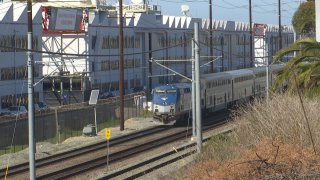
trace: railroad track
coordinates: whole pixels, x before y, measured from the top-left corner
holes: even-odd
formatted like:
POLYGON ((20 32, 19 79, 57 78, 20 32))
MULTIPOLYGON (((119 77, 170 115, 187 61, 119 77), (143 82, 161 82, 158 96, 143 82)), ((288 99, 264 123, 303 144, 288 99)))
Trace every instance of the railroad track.
MULTIPOLYGON (((118 170, 116 170, 99 177, 98 179, 100 180, 105 179, 134 179, 147 175, 147 174, 162 168, 168 165, 193 155, 197 153, 196 143, 195 142, 191 142, 174 149, 165 152, 154 156, 140 162, 126 166, 118 170)), ((211 137, 207 137, 203 139, 203 143, 204 142, 208 141, 211 137)))
MULTIPOLYGON (((47 165, 79 156, 84 154, 93 152, 98 150, 107 148, 107 144, 105 140, 100 142, 96 143, 65 152, 56 154, 48 157, 36 160, 36 168, 40 168, 47 165)), ((169 128, 166 126, 158 126, 156 127, 150 128, 140 131, 132 133, 122 136, 111 139, 109 143, 110 147, 129 141, 145 136, 167 130, 169 128)), ((20 164, 9 167, 9 170, 7 176, 9 177, 13 175, 24 173, 29 171, 29 164, 28 162, 20 164)), ((0 177, 4 177, 6 172, 6 169, 0 169, 0 177)))
POLYGON ((102 179, 135 179, 145 175, 156 170, 182 159, 190 156, 196 153, 197 152, 196 148, 195 143, 191 143, 191 144, 180 146, 180 147, 152 157, 145 160, 125 167, 111 172, 98 178, 99 180, 102 179))
POLYGON ((107 155, 94 158, 92 160, 84 162, 80 164, 77 164, 71 167, 66 168, 50 173, 48 173, 42 176, 37 176, 37 179, 64 179, 81 173, 86 172, 95 168, 98 168, 117 161, 121 160, 139 153, 141 153, 160 146, 177 140, 183 138, 185 138, 185 133, 180 131, 180 132, 172 134, 168 136, 165 137, 167 138, 160 137, 157 139, 153 139, 142 144, 139 144, 133 147, 128 148, 122 151, 120 151, 113 153, 109 155, 109 162, 107 162, 107 155))
MULTIPOLYGON (((186 129, 172 134, 160 137, 156 139, 152 139, 151 141, 146 141, 142 144, 137 145, 111 154, 109 156, 109 162, 107 162, 107 156, 103 156, 97 157, 83 163, 77 164, 73 166, 59 170, 54 172, 48 173, 42 176, 37 176, 37 179, 66 179, 75 176, 79 176, 79 174, 85 173, 107 165, 107 164, 111 164, 125 159, 133 156, 162 146, 172 142, 186 138, 186 136, 191 136, 192 132, 189 128, 187 129, 183 128, 186 129)), ((204 131, 208 131, 221 126, 227 122, 219 120, 221 121, 212 125, 209 125, 203 128, 204 131)))
MULTIPOLYGON (((107 163, 111 164, 132 156, 161 146, 190 136, 192 132, 191 129, 181 128, 178 130, 169 126, 160 126, 120 137, 112 139, 110 142, 110 146, 115 148, 113 152, 109 156, 109 162, 107 162, 107 154, 97 155, 93 154, 96 151, 106 151, 107 146, 105 141, 81 148, 64 153, 59 154, 43 159, 36 161, 37 173, 37 179, 63 179, 91 171, 97 168, 107 165, 107 163), (90 157, 90 159, 77 162, 75 162, 71 165, 63 167, 69 161, 76 161, 83 156, 90 157), (59 168, 55 169, 49 167, 53 164, 58 164, 59 168), (125 146, 121 149, 116 149, 116 145, 125 146), (131 142, 131 145, 127 145, 128 142, 131 142), (139 138, 141 142, 138 142, 139 138)), ((25 163, 20 165, 14 166, 9 169, 9 173, 7 177, 14 179, 19 179, 25 176, 28 171, 29 167, 27 163, 25 163)), ((225 116, 221 117, 218 124, 207 126, 204 130, 212 129, 223 125, 224 123, 225 116)), ((4 176, 5 169, 2 169, 0 174, 3 178, 4 176)))

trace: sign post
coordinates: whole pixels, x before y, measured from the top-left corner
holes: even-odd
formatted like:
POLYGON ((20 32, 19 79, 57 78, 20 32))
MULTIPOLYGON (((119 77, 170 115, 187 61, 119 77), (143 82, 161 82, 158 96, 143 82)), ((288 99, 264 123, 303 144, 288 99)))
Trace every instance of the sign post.
POLYGON ((94 116, 95 126, 96 136, 98 133, 98 129, 97 116, 96 109, 96 105, 94 105, 94 116))
POLYGON ((111 130, 108 128, 106 128, 105 132, 105 136, 107 140, 107 167, 108 169, 109 161, 109 140, 111 137, 111 130))
POLYGON ((96 110, 96 106, 99 94, 99 90, 92 90, 91 93, 89 103, 89 105, 94 105, 94 114, 95 126, 96 136, 98 133, 98 125, 97 120, 96 116, 97 118, 96 110))

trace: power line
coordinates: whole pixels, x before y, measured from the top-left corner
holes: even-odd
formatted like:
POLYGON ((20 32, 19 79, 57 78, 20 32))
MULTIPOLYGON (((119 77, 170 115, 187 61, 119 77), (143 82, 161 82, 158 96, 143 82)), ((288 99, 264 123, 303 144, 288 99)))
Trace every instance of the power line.
MULTIPOLYGON (((32 51, 30 52, 43 54, 58 55, 74 56, 79 57, 117 57, 121 55, 117 54, 80 54, 66 53, 52 52, 36 50, 30 50, 32 51)), ((183 45, 184 44, 189 43, 187 42, 192 40, 188 40, 185 42, 179 43, 172 46, 167 47, 163 48, 155 49, 155 50, 139 52, 135 53, 125 53, 124 56, 137 55, 146 54, 152 52, 162 51, 168 49, 183 45)), ((28 51, 27 49, 23 48, 19 48, 10 46, 6 46, 0 45, 0 48, 6 48, 15 50, 26 51, 24 52, 28 51)))
MULTIPOLYGON (((120 55, 118 54, 80 54, 64 53, 52 52, 44 51, 32 50, 31 52, 44 54, 59 55, 59 56, 64 55, 69 56, 83 57, 87 56, 92 57, 117 57, 120 55)), ((192 40, 188 40, 185 42, 181 43, 171 46, 163 48, 153 50, 149 51, 138 52, 134 53, 129 53, 123 55, 127 56, 131 56, 144 54, 152 52, 163 51, 167 49, 170 49, 185 44, 192 40)), ((5 46, 1 46, 0 44, 0 48, 6 48, 10 49, 23 51, 27 51, 27 49, 14 47, 5 46)), ((82 59, 71 59, 73 60, 69 60, 74 62, 79 60, 80 61, 82 59)), ((204 45, 208 47, 210 46, 203 42, 200 43, 204 45)), ((218 51, 222 51, 222 50, 219 49, 214 47, 212 48, 218 51)), ((243 58, 247 58, 247 56, 243 56, 235 55, 243 58)), ((80 66, 82 65, 78 64, 74 66, 80 66)), ((104 63, 100 61, 101 62, 94 62, 96 63, 104 63)), ((226 51, 224 51, 222 52, 226 53, 226 51)), ((114 61, 112 60, 110 59, 110 61, 114 61)), ((69 57, 71 58, 73 57, 69 57)), ((115 58, 114 60, 116 60, 115 58)), ((93 62, 95 61, 91 61, 93 62)))
MULTIPOLYGON (((237 58, 248 58, 251 56, 244 56, 236 54, 230 53, 227 51, 222 50, 217 48, 213 48, 216 50, 224 53, 225 54, 229 54, 237 58)), ((274 57, 272 56, 260 56, 258 57, 256 58, 265 58, 274 57)), ((199 41, 199 43, 203 45, 208 46, 206 43, 199 41)))

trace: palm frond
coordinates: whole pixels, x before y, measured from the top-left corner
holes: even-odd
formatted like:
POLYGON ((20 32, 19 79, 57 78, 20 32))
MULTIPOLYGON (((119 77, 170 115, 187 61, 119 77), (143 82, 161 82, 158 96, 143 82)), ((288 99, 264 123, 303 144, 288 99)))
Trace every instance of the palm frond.
POLYGON ((287 55, 291 53, 297 52, 300 51, 300 47, 296 46, 289 46, 289 47, 282 49, 279 51, 277 53, 274 57, 273 62, 281 61, 282 58, 287 55))

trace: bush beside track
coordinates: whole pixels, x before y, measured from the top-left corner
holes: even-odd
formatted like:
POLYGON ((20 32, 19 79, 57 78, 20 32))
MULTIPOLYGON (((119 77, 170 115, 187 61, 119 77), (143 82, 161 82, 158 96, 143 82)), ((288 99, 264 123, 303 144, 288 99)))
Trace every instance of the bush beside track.
POLYGON ((228 135, 223 135, 213 138, 204 148, 203 152, 195 163, 187 167, 170 177, 170 179, 180 179, 183 177, 187 179, 311 179, 320 179, 320 168, 318 165, 320 162, 319 152, 320 140, 320 133, 318 130, 320 127, 318 110, 320 103, 319 98, 309 99, 304 97, 303 102, 311 129, 311 134, 315 145, 315 149, 313 146, 305 117, 304 117, 301 104, 298 96, 289 94, 277 94, 272 96, 269 101, 264 100, 257 100, 245 107, 238 109, 234 114, 233 120, 236 122, 236 130, 228 135))

